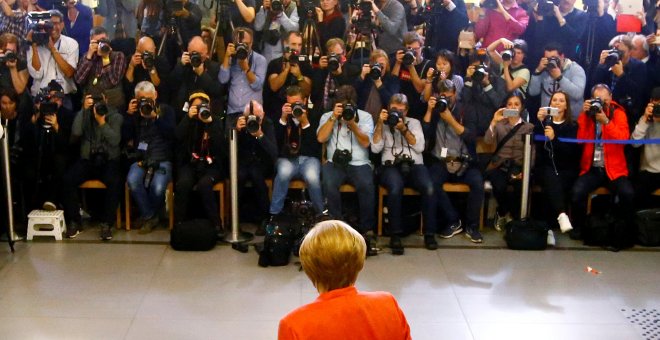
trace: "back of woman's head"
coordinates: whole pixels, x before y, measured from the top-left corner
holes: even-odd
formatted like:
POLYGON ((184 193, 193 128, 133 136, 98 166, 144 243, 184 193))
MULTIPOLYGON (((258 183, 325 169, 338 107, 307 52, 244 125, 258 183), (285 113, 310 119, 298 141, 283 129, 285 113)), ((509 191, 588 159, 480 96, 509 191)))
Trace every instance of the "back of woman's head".
POLYGON ((360 271, 363 267, 366 255, 366 245, 362 236, 356 231, 344 222, 336 220, 328 220, 316 224, 305 237, 300 247, 300 258, 303 269, 320 293, 346 287, 354 284, 360 271))

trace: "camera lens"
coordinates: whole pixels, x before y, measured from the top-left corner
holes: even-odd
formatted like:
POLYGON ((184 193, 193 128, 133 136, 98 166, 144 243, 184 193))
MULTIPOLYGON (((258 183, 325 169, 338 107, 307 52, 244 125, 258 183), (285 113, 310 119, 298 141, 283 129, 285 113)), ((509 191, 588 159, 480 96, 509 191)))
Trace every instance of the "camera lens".
POLYGON ((328 69, 332 72, 333 72, 339 69, 339 64, 340 66, 338 54, 332 53, 328 56, 328 69))
POLYGON ((240 42, 236 48, 236 55, 237 59, 242 60, 243 60, 247 59, 248 55, 248 50, 246 45, 240 42))
POLYGON ((601 111, 603 107, 603 103, 601 99, 600 98, 596 98, 591 100, 589 109, 588 113, 590 116, 594 116, 601 111))
POLYGON ((271 10, 275 12, 279 12, 283 11, 283 5, 282 1, 278 0, 273 0, 271 3, 271 10))
POLYGON ((607 56, 606 57, 604 62, 607 67, 610 68, 617 64, 619 62, 620 58, 620 52, 616 49, 614 49, 609 51, 607 56))
POLYGON ((201 119, 206 120, 211 117, 211 112, 208 105, 206 104, 200 104, 198 107, 198 114, 200 118, 201 119))
POLYGON ((298 102, 293 105, 292 106, 292 112, 295 117, 298 118, 302 116, 304 112, 304 107, 302 103, 298 102))
POLYGON ((415 59, 415 55, 412 49, 407 49, 403 56, 402 63, 405 67, 408 67, 413 64, 416 58, 415 59))
POLYGON ((253 115, 248 115, 247 118, 246 127, 248 132, 251 133, 255 133, 260 130, 259 129, 260 127, 259 123, 259 119, 257 116, 253 115))
POLYGON ((346 121, 350 121, 353 120, 356 114, 356 111, 352 104, 345 104, 343 108, 342 115, 342 119, 346 121))
POLYGON ((98 45, 98 49, 103 53, 106 54, 110 52, 111 48, 107 41, 102 41, 104 40, 100 41, 98 45))
POLYGON ((506 50, 502 52, 501 57, 503 61, 508 61, 512 60, 513 54, 511 50, 506 50))
POLYGON ((436 104, 434 110, 437 114, 441 113, 447 110, 448 106, 448 101, 446 97, 447 96, 441 96, 436 99, 436 104))
POLYGON ((394 126, 397 125, 401 116, 401 115, 398 111, 394 110, 392 110, 388 112, 388 114, 387 118, 384 123, 390 126, 394 126))
POLYGON ((196 52, 192 52, 190 55, 190 62, 192 67, 195 68, 199 67, 202 63, 202 59, 200 53, 196 52))
POLYGON ((139 102, 139 110, 141 115, 143 116, 147 116, 151 115, 151 114, 154 109, 154 108, 153 104, 151 100, 147 98, 141 98, 139 102))
POLYGON ((94 110, 97 115, 102 116, 103 116, 107 115, 108 112, 108 108, 105 102, 101 101, 97 102, 95 100, 94 106, 94 110))
POLYGON ((370 70, 369 75, 371 79, 376 80, 380 79, 382 75, 382 69, 380 65, 381 64, 375 63, 373 65, 372 63, 370 70))
POLYGON ((154 58, 152 54, 148 52, 144 52, 142 55, 142 59, 144 66, 148 69, 149 69, 153 68, 155 63, 154 58))

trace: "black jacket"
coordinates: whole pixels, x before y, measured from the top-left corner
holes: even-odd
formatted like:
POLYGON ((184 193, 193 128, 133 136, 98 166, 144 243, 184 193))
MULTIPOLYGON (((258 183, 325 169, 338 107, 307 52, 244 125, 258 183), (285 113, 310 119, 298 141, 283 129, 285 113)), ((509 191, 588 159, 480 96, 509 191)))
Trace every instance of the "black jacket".
MULTIPOLYGON (((637 122, 647 104, 645 100, 645 96, 648 91, 646 87, 647 77, 646 65, 641 61, 631 57, 628 62, 624 67, 624 73, 622 77, 618 78, 613 87, 614 74, 604 65, 599 65, 596 70, 594 83, 603 83, 609 85, 612 90, 612 99, 624 107, 628 118, 628 122, 637 122)), ((629 124, 630 131, 634 130, 634 124, 629 124)))
POLYGON ((204 132, 208 132, 210 141, 209 150, 209 154, 213 159, 213 163, 207 166, 223 171, 225 166, 224 162, 225 158, 224 151, 226 149, 225 144, 221 121, 215 117, 211 123, 205 124, 195 118, 190 118, 186 115, 177 126, 175 131, 176 139, 178 144, 176 154, 176 158, 178 166, 183 166, 193 162, 193 158, 192 153, 199 149, 199 145, 204 132))
MULTIPOLYGON (((171 95, 170 99, 170 103, 177 112, 181 112, 184 104, 192 93, 198 91, 206 93, 211 99, 211 106, 214 114, 218 114, 223 106, 222 103, 223 88, 218 80, 218 76, 220 69, 220 65, 216 62, 208 60, 204 62, 205 66, 205 71, 199 76, 195 74, 190 65, 184 65, 179 61, 170 74, 169 79, 170 91, 171 95)), ((181 122, 181 117, 177 117, 177 122, 181 122)))
POLYGON ((138 112, 131 115, 127 114, 124 117, 124 127, 122 130, 122 134, 128 145, 138 152, 138 160, 153 162, 172 161, 172 151, 176 126, 174 109, 167 105, 161 103, 159 117, 154 120, 143 119, 138 112), (140 150, 139 147, 141 143, 146 146, 146 150, 140 150))
MULTIPOLYGON (((476 145, 477 136, 475 132, 476 128, 474 125, 475 121, 467 122, 463 119, 464 107, 458 102, 451 111, 455 119, 464 126, 464 132, 459 136, 467 148, 471 158, 477 160, 476 145)), ((420 119, 426 144, 424 154, 424 163, 429 165, 438 160, 432 155, 433 148, 435 148, 437 127, 441 119, 439 114, 433 114, 430 122, 427 123, 420 119)))
POLYGON ((274 123, 279 152, 279 157, 288 158, 292 157, 287 144, 297 140, 300 145, 299 151, 296 155, 320 158, 321 154, 321 144, 318 143, 316 133, 318 126, 319 120, 310 118, 310 124, 307 128, 303 129, 299 125, 295 125, 293 119, 289 118, 287 125, 283 125, 279 120, 274 123), (299 133, 300 133, 299 137, 295 137, 299 133))
POLYGON ((469 80, 466 80, 466 84, 463 88, 461 96, 461 100, 464 105, 464 119, 465 125, 473 127, 473 130, 469 133, 473 133, 477 136, 483 136, 488 128, 495 112, 501 107, 506 96, 506 91, 504 81, 502 78, 490 74, 490 79, 492 87, 485 91, 481 84, 468 86, 469 80))

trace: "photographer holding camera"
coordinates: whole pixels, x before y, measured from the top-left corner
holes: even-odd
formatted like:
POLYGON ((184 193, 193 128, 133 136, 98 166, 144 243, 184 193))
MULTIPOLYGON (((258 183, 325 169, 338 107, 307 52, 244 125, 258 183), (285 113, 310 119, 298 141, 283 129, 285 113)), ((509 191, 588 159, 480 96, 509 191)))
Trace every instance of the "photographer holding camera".
POLYGON ((273 181, 273 191, 270 212, 271 216, 275 216, 281 213, 288 190, 289 182, 296 177, 302 177, 305 183, 316 214, 322 214, 324 209, 324 203, 321 185, 321 177, 320 146, 316 138, 316 132, 318 125, 318 120, 311 119, 307 107, 307 99, 302 88, 294 85, 287 88, 286 93, 286 103, 282 106, 281 115, 275 128, 280 152, 276 164, 276 175, 273 181))
POLYGON ((483 136, 487 131, 494 113, 500 106, 506 96, 506 86, 503 79, 490 73, 489 67, 485 65, 479 56, 475 53, 470 55, 470 64, 467 68, 465 82, 460 97, 461 102, 464 103, 464 120, 466 124, 475 127, 476 136, 483 136))
POLYGON ((330 215, 335 218, 342 218, 340 186, 348 179, 355 187, 358 196, 360 220, 358 231, 367 239, 367 250, 369 256, 377 255, 377 238, 373 233, 375 225, 375 189, 371 164, 369 157, 369 146, 373 135, 374 125, 372 117, 369 113, 356 108, 357 96, 354 88, 348 85, 342 85, 337 90, 334 100, 334 106, 333 110, 322 115, 317 132, 317 139, 319 143, 326 143, 326 152, 327 162, 322 165, 322 181, 330 215))
POLYGON ((432 0, 426 2, 425 8, 418 8, 417 11, 420 23, 426 23, 426 45, 439 51, 440 49, 454 50, 458 44, 458 39, 460 32, 469 24, 465 2, 462 0, 432 0))
POLYGON ((378 36, 378 41, 377 46, 388 54, 394 54, 399 49, 403 42, 403 36, 407 31, 406 14, 403 6, 398 0, 373 0, 370 1, 377 26, 381 30, 378 36))
POLYGON ((18 57, 19 53, 19 42, 18 37, 10 33, 5 33, 0 35, 0 89, 12 89, 19 95, 24 93, 29 79, 29 75, 26 62, 18 57))
MULTIPOLYGON (((322 49, 321 53, 329 53, 328 44, 331 39, 343 39, 346 33, 346 20, 343 15, 340 8, 339 0, 323 0, 315 3, 313 0, 300 0, 306 5, 319 4, 320 7, 314 7, 317 22, 316 31, 319 36, 320 44, 319 48, 322 49)), ((314 39, 313 37, 309 37, 309 39, 314 39)))
POLYGON ((577 119, 582 106, 586 79, 585 71, 579 64, 565 57, 564 51, 560 45, 555 43, 550 43, 544 47, 544 55, 539 62, 531 77, 528 89, 529 95, 534 96, 541 95, 541 103, 549 103, 551 95, 558 91, 563 91, 569 95, 573 118, 577 119))
POLYGON ((147 81, 141 81, 135 88, 135 97, 129 103, 124 122, 124 137, 129 147, 135 151, 136 155, 135 161, 130 167, 127 177, 127 183, 140 212, 138 225, 142 224, 139 233, 148 233, 158 224, 159 218, 158 213, 165 199, 165 191, 168 184, 172 179, 172 156, 173 142, 175 135, 175 113, 172 108, 164 104, 157 104, 158 94, 154 85, 147 81))
POLYGON ((78 64, 79 53, 78 50, 78 43, 73 39, 61 33, 64 28, 63 14, 57 10, 51 10, 49 20, 52 24, 52 28, 49 33, 49 38, 44 46, 40 43, 31 39, 35 31, 30 30, 27 37, 31 44, 27 54, 28 72, 33 79, 31 93, 33 97, 39 93, 40 89, 46 87, 53 80, 59 83, 63 89, 63 93, 66 95, 64 99, 64 105, 68 110, 73 110, 73 105, 71 95, 76 92, 76 86, 74 82, 75 69, 78 64))
POLYGON ((646 86, 647 76, 647 72, 646 65, 641 61, 631 56, 630 54, 633 47, 632 38, 626 35, 619 35, 612 39, 609 45, 611 49, 602 51, 600 55, 599 64, 593 79, 597 83, 607 84, 612 89, 612 99, 623 106, 630 122, 637 121, 644 111, 644 105, 648 94, 648 90, 646 86))
MULTIPOLYGON (((641 156, 640 168, 635 179, 635 192, 637 204, 635 206, 638 208, 649 207, 649 195, 660 187, 660 145, 656 144, 649 144, 647 145, 634 145, 634 147, 643 148, 641 156)), ((656 139, 660 138, 660 86, 652 89, 650 102, 648 103, 643 115, 638 121, 631 136, 632 140, 656 139)))
POLYGON ((191 192, 195 189, 199 193, 205 214, 215 227, 219 237, 224 236, 224 227, 218 210, 217 194, 213 192, 213 186, 223 178, 225 164, 223 152, 227 148, 219 116, 212 114, 213 110, 210 97, 205 93, 200 91, 191 93, 186 106, 187 113, 176 127, 175 134, 178 145, 176 150, 177 172, 178 177, 175 184, 175 193, 176 199, 174 204, 175 220, 180 223, 189 219, 188 212, 191 192))
POLYGON ((122 86, 122 80, 124 76, 126 68, 125 55, 121 52, 113 51, 109 40, 107 31, 102 27, 98 26, 93 28, 90 34, 90 41, 89 48, 84 58, 81 58, 78 67, 75 72, 75 82, 81 86, 84 94, 90 94, 94 96, 105 95, 107 104, 117 110, 124 108, 125 103, 125 99, 122 86))
POLYGON ((511 93, 517 89, 526 97, 531 74, 527 66, 523 63, 527 50, 527 44, 524 40, 518 39, 511 41, 505 38, 501 38, 490 44, 487 48, 488 53, 493 63, 498 65, 503 78, 506 84, 506 92, 511 93), (500 52, 497 49, 499 45, 505 49, 500 52))
POLYGON ((480 7, 485 10, 485 15, 482 20, 478 16, 473 18, 472 22, 476 23, 475 28, 476 40, 483 39, 482 46, 488 46, 497 40, 502 38, 512 40, 519 38, 525 31, 529 21, 529 17, 527 13, 523 8, 519 7, 516 0, 483 0, 480 7))
POLYGON ((267 62, 271 61, 282 56, 285 51, 282 42, 283 38, 290 32, 299 31, 299 19, 295 1, 289 0, 264 0, 262 6, 256 15, 254 26, 256 32, 262 32, 261 43, 261 51, 267 62))
POLYGON ((82 109, 76 116, 73 122, 71 136, 72 143, 80 142, 80 159, 69 168, 63 177, 63 196, 62 200, 67 225, 66 238, 75 238, 81 230, 81 220, 79 209, 78 186, 87 180, 98 179, 106 185, 104 193, 103 215, 101 221, 100 238, 105 241, 112 239, 112 229, 115 219, 115 214, 123 187, 123 177, 120 173, 119 157, 120 153, 121 129, 123 121, 123 116, 117 112, 115 108, 109 105, 104 96, 94 96, 87 94, 84 99, 82 109))
POLYGON ((409 114, 411 118, 421 119, 422 114, 426 109, 426 104, 420 100, 420 95, 425 86, 424 76, 432 65, 430 60, 425 60, 422 51, 424 44, 424 38, 415 32, 406 32, 403 37, 403 43, 404 49, 397 51, 393 68, 391 74, 398 77, 400 85, 400 92, 408 97, 409 110, 409 114))
POLYGON ((286 101, 286 89, 290 86, 295 85, 301 87, 307 97, 311 91, 312 85, 311 79, 313 71, 307 59, 310 56, 301 56, 301 52, 303 39, 301 34, 296 31, 288 32, 284 42, 285 50, 283 57, 272 60, 268 65, 267 71, 268 83, 264 88, 264 104, 265 110, 271 119, 279 119, 277 113, 286 101))
POLYGON ((463 78, 459 75, 455 66, 456 62, 456 58, 455 54, 448 50, 439 50, 435 57, 435 68, 431 67, 426 72, 426 77, 421 99, 425 102, 428 102, 432 96, 437 96, 439 85, 445 80, 451 80, 455 86, 458 97, 456 98, 460 101, 460 95, 464 86, 463 78))
POLYGON ((312 83, 317 85, 312 87, 312 93, 311 98, 317 112, 322 113, 333 110, 333 98, 338 88, 344 85, 353 85, 360 74, 360 67, 351 63, 346 63, 346 47, 344 41, 338 38, 334 38, 327 41, 325 48, 329 54, 320 57, 319 62, 319 68, 314 70, 313 79, 312 83))
POLYGON ((398 78, 391 74, 388 55, 383 50, 377 49, 371 52, 369 59, 369 64, 364 64, 359 79, 356 80, 355 87, 358 97, 358 108, 362 109, 370 113, 376 122, 382 109, 386 106, 390 99, 394 94, 399 93, 400 87, 398 78))
POLYGON ((438 249, 434 237, 436 222, 436 203, 434 189, 428 170, 424 165, 422 153, 425 145, 425 139, 419 120, 407 117, 409 108, 407 99, 405 95, 397 93, 391 96, 388 107, 380 112, 374 131, 371 151, 376 154, 381 153, 382 164, 378 170, 379 184, 386 188, 388 193, 387 204, 389 220, 390 247, 394 255, 401 255, 405 252, 400 238, 403 231, 402 220, 403 190, 406 185, 411 186, 421 194, 422 210, 422 216, 425 226, 425 243, 428 249, 438 249))
MULTIPOLYGON (((483 178, 477 162, 475 127, 465 123, 461 117, 462 106, 457 97, 457 90, 453 81, 447 79, 440 82, 438 88, 438 95, 430 98, 428 107, 422 121, 426 143, 425 163, 429 170, 438 205, 445 216, 447 224, 440 232, 440 238, 450 238, 465 230, 465 236, 474 243, 481 243, 483 239, 479 229, 480 210, 483 200, 484 191, 483 178), (459 214, 443 187, 446 182, 466 183, 470 189, 468 194, 465 215, 466 219, 465 227, 459 218, 459 214)), ((429 224, 425 222, 425 244, 428 249, 436 249, 437 245, 434 236, 438 224, 429 224)))
POLYGON ((221 84, 229 84, 229 93, 227 110, 227 114, 231 116, 239 115, 244 111, 244 107, 252 101, 261 103, 263 100, 262 92, 266 74, 267 63, 265 57, 252 50, 254 34, 252 30, 248 28, 240 27, 233 31, 233 39, 234 43, 229 43, 227 47, 225 56, 218 75, 218 78, 221 84))
POLYGON ((153 39, 147 36, 143 36, 137 43, 136 50, 128 63, 124 79, 126 93, 134 93, 135 85, 143 81, 151 82, 161 93, 165 93, 165 81, 171 68, 166 58, 157 54, 157 49, 153 39))

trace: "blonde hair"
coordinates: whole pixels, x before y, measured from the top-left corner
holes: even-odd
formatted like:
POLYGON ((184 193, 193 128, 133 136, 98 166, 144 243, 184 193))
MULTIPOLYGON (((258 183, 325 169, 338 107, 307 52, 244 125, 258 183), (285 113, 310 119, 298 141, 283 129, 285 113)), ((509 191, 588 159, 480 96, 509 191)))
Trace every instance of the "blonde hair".
POLYGON ((359 273, 363 268, 366 255, 366 244, 363 237, 346 223, 338 220, 328 220, 316 224, 305 237, 300 247, 300 260, 304 271, 320 293, 350 286, 356 282, 359 273))
POLYGON ((370 63, 374 63, 378 60, 377 59, 383 57, 386 61, 385 69, 383 73, 383 74, 391 72, 390 71, 390 65, 389 58, 387 54, 384 50, 380 49, 376 49, 372 51, 372 52, 369 59, 370 63))

